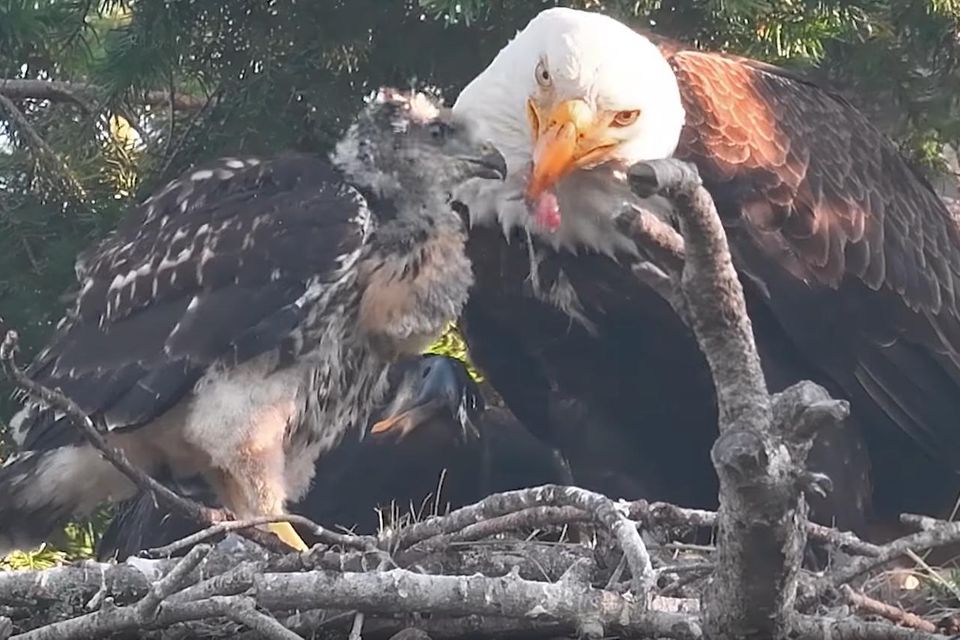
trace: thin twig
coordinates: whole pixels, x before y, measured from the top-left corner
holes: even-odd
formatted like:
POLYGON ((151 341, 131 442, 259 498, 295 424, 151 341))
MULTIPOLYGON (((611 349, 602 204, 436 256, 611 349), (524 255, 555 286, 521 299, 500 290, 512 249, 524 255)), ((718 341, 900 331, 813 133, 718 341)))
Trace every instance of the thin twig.
POLYGON ((435 536, 420 543, 424 548, 439 548, 454 543, 474 541, 505 533, 592 521, 590 514, 575 507, 561 507, 545 506, 543 507, 532 507, 501 516, 482 520, 453 533, 435 536))
POLYGON ((175 553, 191 547, 196 544, 227 533, 240 531, 275 522, 286 522, 299 525, 310 530, 313 535, 320 539, 322 543, 360 550, 376 550, 375 537, 335 533, 301 515, 293 514, 284 514, 276 516, 264 516, 238 521, 234 520, 219 522, 204 529, 167 545, 145 551, 144 554, 149 557, 168 557, 175 553))
POLYGON ((42 273, 43 270, 29 241, 26 236, 21 236, 21 242, 29 262, 34 273, 38 275, 42 273))
POLYGON ((544 486, 502 493, 490 496, 476 504, 456 510, 443 517, 435 517, 391 533, 382 541, 391 547, 402 549, 439 535, 453 533, 482 520, 506 515, 536 506, 563 506, 574 507, 590 514, 593 519, 609 531, 617 540, 627 557, 633 580, 633 585, 638 594, 645 592, 653 585, 655 577, 649 555, 635 525, 619 510, 614 502, 605 496, 579 488, 553 485, 544 486))
POLYGON ((960 522, 942 522, 939 526, 899 538, 880 547, 880 553, 874 556, 857 558, 848 563, 838 567, 827 573, 815 583, 814 593, 801 604, 810 604, 829 589, 838 587, 856 578, 861 575, 901 556, 906 555, 908 551, 919 552, 934 548, 960 543, 960 522))
POLYGON ((174 160, 182 148, 188 138, 209 108, 216 104, 218 90, 210 93, 202 107, 195 112, 174 145, 165 152, 165 159, 161 170, 156 174, 158 179, 162 179, 166 178, 174 160))
POLYGON ((914 614, 908 612, 855 591, 848 585, 842 585, 841 591, 847 600, 855 606, 863 610, 883 617, 897 624, 929 633, 935 633, 937 629, 936 625, 914 614))

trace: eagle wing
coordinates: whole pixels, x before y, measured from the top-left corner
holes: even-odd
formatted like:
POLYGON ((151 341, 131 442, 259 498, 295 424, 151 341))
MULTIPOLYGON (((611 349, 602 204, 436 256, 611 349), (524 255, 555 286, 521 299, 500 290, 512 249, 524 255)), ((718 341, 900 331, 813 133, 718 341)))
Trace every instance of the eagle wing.
MULTIPOLYGON (((291 155, 264 162, 227 158, 189 171, 129 213, 113 234, 76 261, 80 290, 74 307, 61 322, 49 346, 40 353, 27 372, 35 381, 62 391, 108 429, 132 428, 149 422, 180 400, 211 365, 232 366, 275 348, 287 359, 298 356, 297 330, 315 293, 344 275, 358 257, 369 235, 371 220, 364 198, 323 161, 309 156, 291 155)), ((76 432, 52 411, 31 403, 14 422, 17 439, 25 449, 47 449, 73 441, 76 432)))
POLYGON ((768 286, 764 295, 792 339, 803 345, 852 397, 864 397, 929 451, 942 454, 944 444, 960 454, 960 431, 955 423, 960 389, 960 232, 954 219, 932 187, 908 165, 893 143, 843 98, 782 69, 738 57, 688 50, 666 52, 679 81, 687 119, 676 156, 695 162, 725 221, 732 223, 731 242, 745 269, 758 272, 768 286))

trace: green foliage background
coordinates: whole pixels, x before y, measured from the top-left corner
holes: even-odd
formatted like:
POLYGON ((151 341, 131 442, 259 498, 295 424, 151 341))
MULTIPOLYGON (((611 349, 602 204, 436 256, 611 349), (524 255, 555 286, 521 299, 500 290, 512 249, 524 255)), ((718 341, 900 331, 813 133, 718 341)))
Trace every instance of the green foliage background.
MULTIPOLYGON (((369 92, 381 85, 432 84, 451 99, 537 11, 559 3, 532 0, 71 0, 0 0, 0 95, 4 78, 83 82, 77 101, 13 100, 13 107, 28 125, 0 101, 0 317, 22 333, 25 363, 61 316, 77 252, 110 228, 127 207, 195 162, 226 154, 267 154, 283 149, 324 152, 369 92), (189 98, 200 108, 168 109, 172 94, 189 98)), ((935 164, 942 144, 960 139, 959 0, 585 0, 560 4, 601 11, 706 48, 726 50, 797 67, 845 89, 920 163, 935 164)), ((450 333, 434 349, 465 357, 463 343, 450 333)), ((4 387, 0 400, 0 416, 8 416, 13 409, 4 387)), ((79 527, 68 537, 73 545, 92 530, 79 527)))

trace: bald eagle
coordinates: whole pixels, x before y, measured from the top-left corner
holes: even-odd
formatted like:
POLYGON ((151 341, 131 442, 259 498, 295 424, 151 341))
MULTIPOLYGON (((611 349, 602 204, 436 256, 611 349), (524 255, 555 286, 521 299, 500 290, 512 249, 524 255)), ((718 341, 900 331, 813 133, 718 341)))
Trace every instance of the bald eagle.
MULTIPOLYGON (((204 476, 222 504, 240 518, 280 514, 309 487, 318 455, 334 446, 349 428, 363 429, 387 387, 387 365, 400 356, 418 353, 461 311, 473 276, 464 251, 464 224, 448 201, 459 183, 469 177, 502 178, 503 158, 497 151, 478 142, 471 129, 427 96, 384 90, 364 109, 327 160, 319 157, 286 156, 270 160, 228 158, 191 170, 133 209, 113 234, 77 260, 79 295, 50 342, 27 371, 34 381, 63 391, 97 422, 109 443, 150 474, 164 469, 176 477, 204 476)), ((23 547, 42 539, 61 518, 133 496, 133 485, 88 445, 61 414, 30 400, 10 424, 22 451, 0 467, 0 550, 23 547)), ((302 549, 305 544, 288 524, 271 527, 291 547, 302 549)))
POLYGON ((505 155, 509 174, 503 183, 473 182, 468 201, 473 228, 468 248, 478 279, 464 315, 465 335, 473 357, 521 420, 573 457, 606 437, 613 466, 633 467, 639 490, 688 503, 714 502, 717 490, 708 456, 716 424, 715 398, 708 370, 692 336, 665 300, 630 274, 630 266, 653 261, 619 223, 624 213, 638 207, 672 222, 671 204, 660 197, 639 198, 631 192, 624 171, 638 161, 672 157, 695 163, 721 214, 744 287, 769 386, 774 392, 802 379, 813 379, 852 403, 852 418, 842 432, 820 436, 811 463, 832 477, 836 491, 819 510, 820 517, 858 528, 872 511, 943 507, 956 496, 960 445, 960 231, 935 190, 907 164, 893 143, 844 98, 789 71, 741 57, 694 50, 667 39, 640 33, 602 14, 559 8, 539 13, 458 96, 453 111, 470 119, 505 155), (564 423, 572 408, 588 418, 582 430, 564 423), (525 267, 527 237, 534 256, 532 271, 525 267))

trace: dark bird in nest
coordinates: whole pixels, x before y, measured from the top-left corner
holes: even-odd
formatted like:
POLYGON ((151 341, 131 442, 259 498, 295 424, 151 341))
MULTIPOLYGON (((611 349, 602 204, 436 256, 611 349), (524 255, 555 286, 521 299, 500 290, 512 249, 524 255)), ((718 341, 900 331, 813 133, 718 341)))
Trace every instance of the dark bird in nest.
MULTIPOLYGON (((388 363, 422 351, 460 312, 473 278, 464 250, 465 228, 450 203, 460 183, 469 178, 501 179, 506 169, 502 155, 476 139, 472 129, 426 95, 383 90, 361 113, 328 158, 294 155, 272 159, 230 158, 192 169, 132 210, 112 235, 77 259, 79 295, 51 341, 27 370, 33 380, 73 398, 132 463, 151 474, 165 469, 175 477, 201 476, 214 488, 218 501, 239 518, 281 514, 309 488, 318 456, 334 447, 350 429, 364 429, 387 388, 388 363)), ((132 498, 134 485, 91 448, 63 415, 30 399, 10 423, 21 451, 0 468, 0 552, 42 541, 62 519, 89 512, 100 503, 132 498)), ((288 524, 269 527, 295 549, 306 546, 288 524)))

